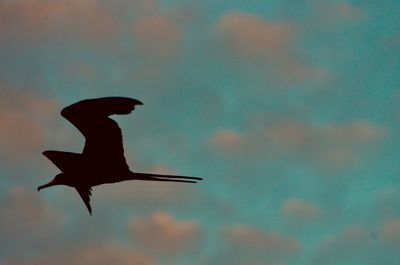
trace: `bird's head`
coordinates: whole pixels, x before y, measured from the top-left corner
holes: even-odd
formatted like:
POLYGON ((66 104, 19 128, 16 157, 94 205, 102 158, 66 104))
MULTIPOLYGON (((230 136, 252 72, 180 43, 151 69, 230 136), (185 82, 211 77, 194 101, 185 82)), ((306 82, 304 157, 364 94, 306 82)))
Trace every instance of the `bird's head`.
POLYGON ((42 189, 57 185, 66 185, 66 175, 63 173, 59 173, 61 174, 56 175, 53 180, 46 184, 42 185, 37 188, 39 192, 42 189))

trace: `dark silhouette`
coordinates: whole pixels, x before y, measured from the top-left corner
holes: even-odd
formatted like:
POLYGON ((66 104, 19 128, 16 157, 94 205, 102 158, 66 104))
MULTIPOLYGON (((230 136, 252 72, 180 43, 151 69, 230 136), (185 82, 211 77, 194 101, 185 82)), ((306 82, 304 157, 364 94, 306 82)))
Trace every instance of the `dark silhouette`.
POLYGON ((44 188, 56 185, 66 185, 75 188, 84 202, 91 215, 92 213, 90 199, 92 187, 103 184, 131 180, 160 181, 177 182, 196 183, 196 180, 202 180, 202 178, 194 177, 131 172, 126 162, 124 154, 121 130, 116 122, 108 116, 115 114, 128 114, 132 112, 136 105, 142 105, 142 102, 134 99, 122 97, 107 97, 105 98, 91 99, 80 101, 65 108, 61 111, 61 115, 73 124, 84 136, 86 140, 82 154, 76 153, 57 151, 44 151, 43 154, 57 166, 63 172, 55 176, 53 180, 46 184, 38 187, 38 191, 44 188))

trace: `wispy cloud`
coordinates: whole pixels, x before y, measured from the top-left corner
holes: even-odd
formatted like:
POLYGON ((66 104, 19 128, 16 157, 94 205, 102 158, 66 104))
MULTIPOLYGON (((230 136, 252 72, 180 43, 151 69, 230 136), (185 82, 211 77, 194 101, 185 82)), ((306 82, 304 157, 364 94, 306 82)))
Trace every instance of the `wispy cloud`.
POLYGON ((56 264, 65 265, 76 264, 99 265, 124 264, 147 265, 153 265, 155 264, 154 260, 150 257, 133 250, 129 247, 116 243, 110 242, 110 243, 81 246, 70 249, 57 253, 49 253, 48 255, 28 260, 20 259, 5 260, 3 264, 10 265, 37 265, 56 264))
POLYGON ((312 220, 316 218, 321 214, 321 209, 320 211, 319 207, 309 202, 296 198, 290 198, 292 199, 288 199, 283 203, 282 208, 282 213, 287 217, 299 220, 312 220))
POLYGON ((0 83, 0 153, 3 161, 11 162, 14 160, 22 160, 28 158, 35 151, 39 152, 45 138, 47 125, 46 125, 55 115, 58 105, 56 100, 40 96, 33 93, 17 89, 10 85, 5 83, 0 83))
POLYGON ((382 234, 384 239, 389 243, 395 245, 400 246, 400 219, 396 219, 395 218, 387 220, 381 225, 380 229, 381 233, 382 234))
POLYGON ((297 25, 291 22, 285 21, 273 21, 248 13, 237 11, 231 11, 220 17, 215 26, 215 33, 217 37, 221 42, 222 49, 230 63, 234 65, 239 61, 241 62, 235 68, 240 69, 240 65, 245 65, 241 71, 257 72, 255 73, 266 76, 264 81, 265 83, 273 81, 280 83, 290 84, 291 82, 300 81, 320 80, 327 79, 328 75, 326 71, 311 66, 306 63, 301 61, 294 48, 295 46, 297 30, 297 25))
POLYGON ((133 34, 136 51, 144 56, 153 58, 159 60, 165 60, 175 55, 182 50, 182 43, 183 33, 180 25, 176 24, 171 18, 161 15, 156 15, 154 16, 146 17, 134 22, 133 29, 133 34))
POLYGON ((109 40, 114 37, 119 30, 119 20, 104 8, 100 1, 95 0, 83 1, 62 1, 29 0, 25 1, 18 0, 16 1, 2 1, 0 4, 0 38, 3 42, 24 41, 62 40, 66 38, 80 38, 81 40, 102 41, 109 40))
POLYGON ((213 146, 226 155, 237 156, 257 156, 262 159, 286 156, 295 157, 302 159, 309 157, 313 161, 317 161, 329 168, 339 168, 351 164, 357 157, 358 152, 365 147, 373 144, 384 137, 387 133, 385 129, 371 123, 364 121, 355 121, 343 124, 332 124, 322 125, 292 121, 284 121, 274 123, 262 129, 244 133, 240 133, 230 130, 223 129, 216 131, 210 140, 213 146))
POLYGON ((224 227, 222 235, 224 239, 223 245, 218 248, 218 252, 213 256, 207 264, 233 264, 237 265, 252 264, 279 264, 284 263, 294 257, 301 250, 301 243, 296 238, 279 234, 274 232, 264 231, 252 226, 244 225, 233 225, 224 227))
POLYGON ((46 246, 49 239, 54 237, 62 226, 64 221, 63 215, 51 208, 39 198, 37 192, 24 187, 14 187, 5 196, 0 204, 0 234, 1 232, 0 244, 2 247, 0 251, 4 257, 15 254, 15 249, 20 248, 29 248, 23 255, 28 255, 34 250, 46 246))
POLYGON ((161 212, 157 212, 148 217, 133 219, 130 225, 130 229, 132 233, 132 236, 136 245, 145 252, 151 253, 157 255, 167 256, 173 257, 179 254, 181 254, 198 246, 202 237, 202 232, 198 223, 194 221, 179 220, 167 213, 161 212))
POLYGON ((397 250, 400 244, 400 223, 398 219, 392 218, 393 219, 388 219, 375 226, 353 225, 346 227, 341 231, 325 238, 320 244, 315 253, 311 261, 311 264, 333 264, 355 262, 361 262, 364 264, 396 264, 394 260, 397 260, 398 254, 397 250))

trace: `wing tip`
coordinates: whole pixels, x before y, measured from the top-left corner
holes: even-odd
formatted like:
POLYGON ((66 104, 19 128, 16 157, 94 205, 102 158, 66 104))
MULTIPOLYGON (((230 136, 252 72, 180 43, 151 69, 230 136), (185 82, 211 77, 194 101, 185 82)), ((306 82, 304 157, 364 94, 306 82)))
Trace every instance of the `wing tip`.
POLYGON ((50 150, 46 150, 42 152, 42 156, 43 155, 48 158, 51 151, 50 150))
POLYGON ((82 115, 88 115, 97 114, 104 115, 108 116, 114 114, 129 114, 134 110, 136 105, 143 105, 142 101, 133 98, 125 97, 115 97, 105 97, 86 99, 75 103, 64 108, 60 112, 61 116, 69 120, 74 119, 72 120, 78 119, 82 115))

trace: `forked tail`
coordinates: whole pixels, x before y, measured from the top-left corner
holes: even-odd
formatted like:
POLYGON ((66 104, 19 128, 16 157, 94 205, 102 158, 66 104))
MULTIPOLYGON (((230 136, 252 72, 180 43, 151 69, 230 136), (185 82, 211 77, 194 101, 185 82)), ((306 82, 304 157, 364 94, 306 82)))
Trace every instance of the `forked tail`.
POLYGON ((157 174, 149 173, 142 173, 136 172, 134 173, 133 174, 133 178, 138 180, 153 181, 157 181, 176 182, 193 183, 197 183, 197 181, 203 180, 201 179, 203 178, 186 176, 170 175, 157 174))

